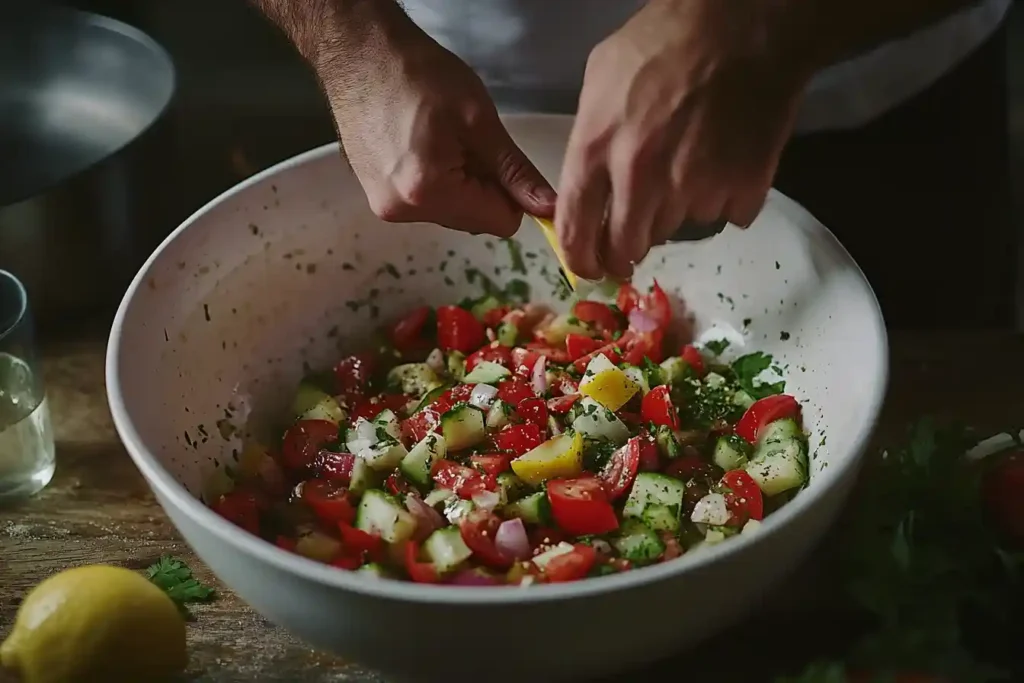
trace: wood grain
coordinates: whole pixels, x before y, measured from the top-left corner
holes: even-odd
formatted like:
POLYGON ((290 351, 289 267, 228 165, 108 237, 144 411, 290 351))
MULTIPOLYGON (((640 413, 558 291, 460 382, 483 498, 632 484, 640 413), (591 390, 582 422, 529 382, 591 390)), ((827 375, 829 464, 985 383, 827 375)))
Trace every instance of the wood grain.
MULTIPOLYGON (((186 559, 204 581, 216 585, 216 581, 180 538, 158 506, 118 440, 110 419, 103 384, 103 343, 98 341, 59 345, 45 350, 45 373, 58 440, 58 473, 46 491, 22 505, 0 510, 0 638, 9 628, 23 594, 42 579, 62 569, 88 563, 113 563, 141 570, 165 553, 186 559)), ((983 430, 994 430, 1024 423, 1024 340, 1007 334, 967 333, 903 334, 893 335, 890 391, 877 438, 884 440, 900 437, 908 421, 924 414, 963 421, 983 430)), ((777 593, 784 597, 765 607, 760 620, 751 620, 688 654, 614 680, 678 681, 683 670, 691 681, 762 680, 781 668, 800 666, 807 653, 842 646, 844 620, 828 609, 831 585, 813 561, 777 593), (734 650, 737 641, 746 641, 748 656, 738 661, 734 650), (788 646, 775 648, 773 634, 780 634, 788 646), (798 657, 781 660, 779 651, 798 657), (793 642, 806 643, 794 654, 793 642)), ((371 672, 310 649, 252 611, 228 590, 220 586, 218 601, 197 608, 189 632, 192 659, 187 680, 220 683, 239 681, 322 682, 347 681, 374 683, 383 680, 371 672)))

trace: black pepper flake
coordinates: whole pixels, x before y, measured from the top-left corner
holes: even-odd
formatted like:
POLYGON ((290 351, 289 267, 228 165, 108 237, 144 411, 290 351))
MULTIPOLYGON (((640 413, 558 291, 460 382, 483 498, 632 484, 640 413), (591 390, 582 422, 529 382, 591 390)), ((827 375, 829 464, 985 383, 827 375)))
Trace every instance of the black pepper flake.
POLYGON ((782 331, 780 334, 780 340, 785 341, 790 339, 790 333, 786 331, 782 331))
POLYGON ((351 271, 355 270, 355 268, 351 263, 345 262, 342 265, 342 269, 346 271, 351 271))
POLYGON ((209 310, 209 306, 206 304, 203 305, 204 312, 204 316, 206 321, 209 322, 211 321, 210 311, 209 310))

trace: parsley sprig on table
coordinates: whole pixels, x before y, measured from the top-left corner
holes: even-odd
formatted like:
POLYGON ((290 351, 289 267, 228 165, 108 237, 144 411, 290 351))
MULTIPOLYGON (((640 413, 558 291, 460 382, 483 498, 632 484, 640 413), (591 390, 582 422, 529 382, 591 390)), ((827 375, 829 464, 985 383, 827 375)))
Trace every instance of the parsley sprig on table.
POLYGON ((193 576, 193 572, 182 560, 169 556, 162 556, 159 561, 148 568, 146 572, 148 579, 167 593, 183 613, 188 614, 186 606, 190 603, 208 602, 216 596, 213 588, 203 584, 193 576))
POLYGON ((783 679, 780 683, 846 683, 848 670, 896 674, 906 672, 929 674, 958 683, 983 683, 1009 679, 1007 674, 991 663, 1009 664, 1014 655, 1013 622, 1019 603, 1019 571, 1023 557, 1005 548, 987 520, 981 497, 981 478, 992 462, 970 463, 963 456, 979 439, 963 428, 939 428, 926 419, 912 428, 907 446, 885 453, 881 462, 869 467, 863 489, 835 535, 838 565, 848 594, 855 605, 866 614, 872 626, 842 662, 817 662, 796 678, 783 679), (1008 643, 999 644, 993 634, 1008 635, 1008 643))

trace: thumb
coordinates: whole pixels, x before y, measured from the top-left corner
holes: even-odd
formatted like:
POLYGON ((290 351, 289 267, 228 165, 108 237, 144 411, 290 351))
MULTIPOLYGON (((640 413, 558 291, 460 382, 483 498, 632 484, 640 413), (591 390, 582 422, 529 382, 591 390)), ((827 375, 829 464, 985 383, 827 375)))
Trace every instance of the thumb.
POLYGON ((553 217, 557 197, 556 193, 547 181, 511 138, 499 119, 495 116, 494 123, 482 132, 482 160, 497 182, 524 211, 540 217, 553 217))

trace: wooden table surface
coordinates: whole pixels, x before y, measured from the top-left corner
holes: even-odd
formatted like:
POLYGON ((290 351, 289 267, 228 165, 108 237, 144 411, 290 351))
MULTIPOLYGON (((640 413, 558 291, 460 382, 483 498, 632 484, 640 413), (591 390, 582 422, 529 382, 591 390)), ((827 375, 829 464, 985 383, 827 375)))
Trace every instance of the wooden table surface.
MULTIPOLYGON (((203 580, 218 586, 220 599, 195 609, 196 620, 189 625, 191 663, 187 680, 220 683, 240 681, 320 682, 349 681, 368 683, 385 680, 368 670, 313 651, 261 617, 218 583, 182 541, 157 504, 117 438, 107 408, 103 382, 103 341, 97 340, 56 345, 44 350, 45 373, 57 434, 58 471, 53 482, 43 493, 22 505, 0 510, 0 639, 10 627, 22 596, 34 585, 55 572, 81 564, 114 563, 141 570, 166 553, 184 558, 203 580)), ((890 391, 876 442, 900 437, 908 421, 925 414, 961 420, 985 431, 1002 429, 1024 421, 1024 339, 997 333, 898 333, 893 335, 890 391)), ((759 615, 692 652, 615 679, 619 681, 678 681, 683 671, 687 681, 767 681, 784 667, 797 667, 821 650, 843 646, 837 635, 840 618, 828 610, 831 585, 813 560, 784 585, 759 615)))

